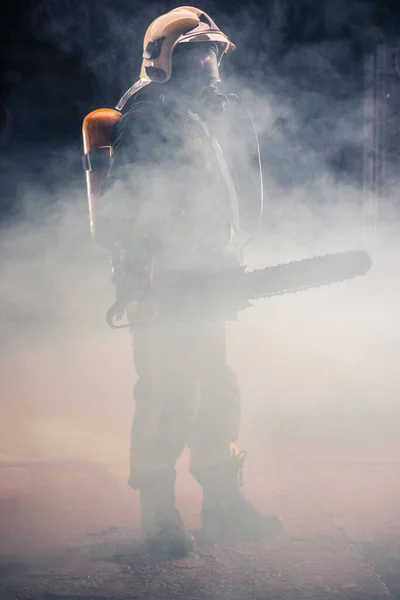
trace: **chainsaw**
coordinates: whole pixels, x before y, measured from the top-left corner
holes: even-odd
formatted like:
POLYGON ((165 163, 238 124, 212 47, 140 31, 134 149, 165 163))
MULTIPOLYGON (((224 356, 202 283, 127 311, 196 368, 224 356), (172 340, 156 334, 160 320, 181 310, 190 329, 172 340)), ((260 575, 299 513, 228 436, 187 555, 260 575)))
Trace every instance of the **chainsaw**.
POLYGON ((267 298, 304 291, 340 282, 364 275, 368 272, 372 264, 370 256, 364 251, 354 251, 342 252, 309 258, 246 272, 246 267, 235 268, 222 273, 171 273, 161 282, 154 284, 140 298, 127 295, 117 300, 107 312, 106 319, 109 326, 113 329, 127 328, 155 318, 178 320, 220 318, 227 320, 234 318, 237 313, 251 306, 254 301, 267 298), (121 320, 123 316, 127 317, 128 323, 116 324, 115 320, 121 320))

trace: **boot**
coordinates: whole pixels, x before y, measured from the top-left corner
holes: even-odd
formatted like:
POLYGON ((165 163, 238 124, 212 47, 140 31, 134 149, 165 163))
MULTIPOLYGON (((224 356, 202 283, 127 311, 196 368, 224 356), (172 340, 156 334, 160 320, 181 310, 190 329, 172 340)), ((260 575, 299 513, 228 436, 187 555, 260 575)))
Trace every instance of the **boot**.
POLYGON ((242 494, 240 489, 243 485, 242 472, 246 453, 231 455, 231 458, 212 467, 193 474, 203 488, 203 499, 201 519, 201 537, 205 542, 212 543, 223 541, 243 541, 258 540, 276 536, 282 531, 282 525, 280 519, 273 515, 264 515, 258 511, 248 499, 242 494))
POLYGON ((184 557, 194 550, 194 538, 186 529, 179 512, 175 506, 175 496, 174 491, 176 474, 174 470, 165 472, 156 473, 142 479, 139 486, 141 509, 141 525, 142 531, 147 541, 150 553, 155 556, 167 558, 179 558, 184 557))

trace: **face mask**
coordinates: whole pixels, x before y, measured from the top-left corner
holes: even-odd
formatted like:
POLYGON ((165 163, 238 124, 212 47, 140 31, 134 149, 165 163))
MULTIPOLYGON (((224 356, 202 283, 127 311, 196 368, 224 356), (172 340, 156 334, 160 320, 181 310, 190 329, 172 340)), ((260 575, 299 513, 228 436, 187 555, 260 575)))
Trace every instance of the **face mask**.
POLYGON ((174 52, 172 62, 172 72, 170 81, 167 85, 174 87, 186 94, 194 96, 207 85, 214 84, 220 81, 218 62, 218 47, 212 43, 185 43, 177 46, 174 52))

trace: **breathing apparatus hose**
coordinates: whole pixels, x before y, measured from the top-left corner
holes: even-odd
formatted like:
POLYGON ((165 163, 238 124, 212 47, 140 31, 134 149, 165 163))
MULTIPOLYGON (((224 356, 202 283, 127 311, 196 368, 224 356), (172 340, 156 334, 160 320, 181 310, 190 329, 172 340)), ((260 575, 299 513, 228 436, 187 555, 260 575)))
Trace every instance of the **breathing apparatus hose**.
POLYGON ((257 236, 261 228, 264 211, 264 189, 263 174, 261 153, 259 139, 254 119, 250 110, 236 94, 229 94, 227 99, 234 99, 242 108, 248 117, 249 118, 254 135, 257 153, 257 158, 259 174, 260 196, 259 213, 255 230, 251 234, 248 239, 244 242, 242 247, 244 248, 254 241, 255 237, 257 236))
POLYGON ((234 183, 230 171, 225 160, 218 151, 219 146, 216 142, 212 133, 212 127, 209 127, 213 120, 221 115, 228 109, 231 100, 236 101, 249 119, 254 136, 256 148, 259 176, 260 193, 259 210, 258 216, 255 228, 250 235, 245 241, 241 241, 240 245, 242 249, 252 243, 260 231, 263 218, 264 208, 264 187, 262 163, 260 145, 257 131, 253 116, 250 110, 242 100, 235 94, 225 95, 219 92, 218 88, 214 85, 210 85, 203 88, 198 95, 196 99, 192 110, 189 111, 190 118, 198 123, 216 151, 216 157, 231 198, 231 205, 233 220, 233 226, 240 239, 241 235, 239 203, 238 201, 234 183))

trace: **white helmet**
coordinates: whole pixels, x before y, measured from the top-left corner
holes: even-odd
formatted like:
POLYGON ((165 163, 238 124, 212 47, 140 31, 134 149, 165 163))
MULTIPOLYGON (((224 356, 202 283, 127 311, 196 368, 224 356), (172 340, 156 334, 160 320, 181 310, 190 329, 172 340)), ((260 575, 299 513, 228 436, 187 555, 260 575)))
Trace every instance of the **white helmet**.
POLYGON ((158 83, 165 83, 170 79, 172 70, 172 56, 175 45, 185 43, 216 42, 220 48, 219 59, 226 53, 234 50, 235 46, 217 26, 207 13, 194 7, 184 6, 175 9, 155 19, 148 28, 145 35, 143 47, 143 59, 140 77, 158 83))

